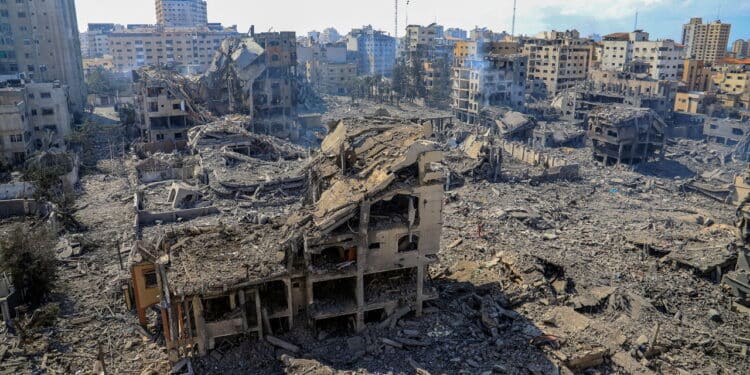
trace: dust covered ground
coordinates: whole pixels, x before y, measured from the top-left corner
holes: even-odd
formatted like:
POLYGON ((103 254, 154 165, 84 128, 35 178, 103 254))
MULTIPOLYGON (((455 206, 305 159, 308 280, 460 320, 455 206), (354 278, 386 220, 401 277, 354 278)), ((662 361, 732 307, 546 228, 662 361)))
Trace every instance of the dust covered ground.
MULTIPOLYGON (((684 190, 683 183, 692 176, 720 169, 735 173, 746 167, 737 163, 722 166, 704 144, 684 142, 668 148, 673 159, 634 168, 611 168, 594 163, 585 147, 548 151, 581 165, 580 180, 534 183, 525 177, 531 168, 506 157, 503 176, 497 183, 467 176, 463 185, 446 193, 440 262, 430 273, 441 298, 428 304, 424 315, 371 320, 366 331, 354 336, 344 327, 316 332, 298 328, 279 337, 300 347, 299 353, 285 352, 266 343, 249 340, 226 341, 207 357, 192 362, 196 374, 553 374, 577 372, 577 366, 589 366, 587 373, 618 374, 742 374, 750 372, 747 350, 750 327, 747 315, 731 310, 731 298, 710 272, 704 274, 689 265, 711 264, 725 255, 727 245, 734 241, 733 207, 684 190)), ((132 189, 122 167, 122 156, 110 150, 108 139, 117 137, 117 130, 104 128, 98 147, 99 160, 82 179, 75 217, 88 228, 84 235, 92 244, 84 254, 60 264, 61 279, 52 299, 62 307, 55 324, 35 333, 31 341, 23 344, 6 332, 0 334, 0 373, 92 374, 97 357, 103 358, 109 374, 163 374, 171 369, 161 342, 138 329, 136 315, 125 308, 117 279, 122 276, 116 250, 132 231, 132 189)), ((347 99, 329 99, 326 120, 372 114, 382 107, 392 116, 413 118, 447 114, 404 104, 397 108, 365 101, 353 106, 347 99)))

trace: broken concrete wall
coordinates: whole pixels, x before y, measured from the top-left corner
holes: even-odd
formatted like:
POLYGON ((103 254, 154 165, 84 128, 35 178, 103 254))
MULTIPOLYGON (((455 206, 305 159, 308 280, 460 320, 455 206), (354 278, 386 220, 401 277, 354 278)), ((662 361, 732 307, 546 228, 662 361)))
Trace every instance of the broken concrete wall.
POLYGON ((169 223, 175 223, 179 221, 188 221, 197 218, 216 214, 220 213, 218 209, 214 207, 206 207, 202 208, 198 208, 179 210, 175 211, 154 213, 145 211, 139 211, 137 214, 137 222, 143 226, 156 224, 157 221, 164 224, 169 223))
POLYGON ((0 184, 0 200, 23 199, 28 198, 32 198, 36 190, 32 183, 26 182, 11 182, 13 183, 0 184))
POLYGON ((514 158, 525 163, 536 166, 541 166, 546 169, 557 168, 571 167, 571 165, 561 158, 557 158, 531 148, 525 145, 515 142, 501 141, 500 144, 503 150, 509 154, 514 158))
POLYGON ((12 199, 10 200, 4 200, 0 201, 0 219, 34 215, 44 215, 48 213, 52 210, 52 206, 47 203, 40 203, 34 200, 20 199, 12 199))

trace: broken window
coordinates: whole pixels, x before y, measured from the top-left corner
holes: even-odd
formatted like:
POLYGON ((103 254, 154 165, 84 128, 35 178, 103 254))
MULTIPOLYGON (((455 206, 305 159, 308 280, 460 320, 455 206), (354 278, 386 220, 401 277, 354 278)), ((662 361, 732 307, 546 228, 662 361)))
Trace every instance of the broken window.
POLYGON ((419 237, 416 235, 408 235, 399 239, 398 246, 398 252, 404 252, 417 251, 419 247, 419 237))
POLYGON ((149 289, 157 288, 158 286, 156 271, 152 270, 144 273, 145 286, 148 290, 149 289))
POLYGON ((288 309, 287 298, 287 286, 283 281, 277 280, 264 284, 260 290, 261 301, 263 306, 267 309, 270 315, 286 311, 288 309))
POLYGON ((419 225, 419 221, 418 198, 413 196, 403 195, 396 195, 390 200, 383 200, 376 203, 371 207, 370 216, 373 226, 385 226, 395 224, 399 224, 406 225, 410 227, 419 225))
POLYGON ((229 296, 221 296, 223 297, 212 298, 203 300, 204 308, 204 318, 206 322, 216 322, 220 321, 225 320, 227 316, 231 313, 231 304, 229 296))
POLYGON ((357 257, 356 247, 346 249, 340 246, 332 247, 324 249, 318 254, 312 254, 311 260, 314 268, 322 270, 340 270, 352 265, 355 264, 357 257))

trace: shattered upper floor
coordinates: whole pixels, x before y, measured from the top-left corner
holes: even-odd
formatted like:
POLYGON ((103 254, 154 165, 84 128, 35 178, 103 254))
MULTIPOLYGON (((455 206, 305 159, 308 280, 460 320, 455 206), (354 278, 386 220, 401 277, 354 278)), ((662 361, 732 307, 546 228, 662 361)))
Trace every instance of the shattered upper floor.
MULTIPOLYGON (((171 294, 182 295, 219 291, 293 272, 306 258, 304 250, 321 251, 325 246, 312 250, 316 246, 336 240, 350 243, 355 247, 362 206, 382 212, 370 218, 372 228, 388 229, 397 226, 419 228, 420 215, 423 222, 436 212, 421 212, 428 203, 404 197, 419 196, 418 189, 442 190, 442 152, 437 144, 429 140, 429 127, 387 119, 382 125, 369 126, 360 122, 349 124, 342 120, 324 141, 321 153, 307 160, 302 159, 304 154, 283 141, 247 132, 239 123, 223 122, 195 128, 190 132, 190 144, 200 161, 198 178, 208 182, 210 192, 203 198, 217 201, 232 200, 221 196, 240 197, 235 207, 225 207, 209 217, 178 222, 169 229, 156 227, 149 231, 149 241, 140 241, 133 256, 139 259, 148 258, 155 261, 168 254, 169 265, 166 269, 171 294), (220 276, 217 282, 189 275, 202 275, 207 269, 220 276), (211 250, 202 237, 211 237, 211 250), (263 203, 253 197, 263 193, 263 203), (241 220, 251 214, 255 220, 241 220), (148 242, 156 247, 144 252, 149 247, 148 242), (284 189, 291 184, 295 189, 284 189)), ((430 251, 436 253, 438 246, 434 243, 430 251)), ((436 238, 424 238, 428 244, 436 238)))

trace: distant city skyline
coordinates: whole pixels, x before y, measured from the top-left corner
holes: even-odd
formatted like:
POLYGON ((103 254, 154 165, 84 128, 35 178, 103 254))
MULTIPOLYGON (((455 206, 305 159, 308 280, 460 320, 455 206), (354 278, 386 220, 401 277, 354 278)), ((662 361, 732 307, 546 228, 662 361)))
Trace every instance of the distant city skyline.
MULTIPOLYGON (((707 23, 720 17, 721 21, 732 24, 731 40, 750 38, 750 2, 735 3, 725 0, 622 0, 615 2, 608 0, 589 0, 573 8, 566 0, 523 0, 518 3, 516 33, 532 35, 540 31, 576 29, 584 36, 594 33, 604 35, 614 32, 632 31, 638 11, 638 28, 649 32, 653 38, 681 40, 682 24, 692 17, 702 17, 707 23)), ((368 24, 392 34, 394 30, 394 2, 390 0, 353 2, 344 0, 321 0, 314 2, 283 0, 270 1, 263 5, 239 3, 234 0, 208 0, 208 22, 220 22, 226 25, 237 24, 240 32, 246 32, 254 24, 257 31, 276 30, 290 30, 302 35, 310 31, 334 27, 344 35, 352 28, 368 24)), ((447 27, 457 27, 469 30, 476 26, 489 28, 498 32, 511 30, 513 0, 470 0, 459 3, 447 0, 411 0, 407 13, 406 0, 402 0, 399 15, 399 35, 403 37, 407 14, 409 24, 426 24, 437 22, 447 27)), ((132 0, 125 2, 108 1, 105 6, 101 0, 76 0, 80 30, 85 31, 87 23, 155 23, 155 0, 132 0)))

